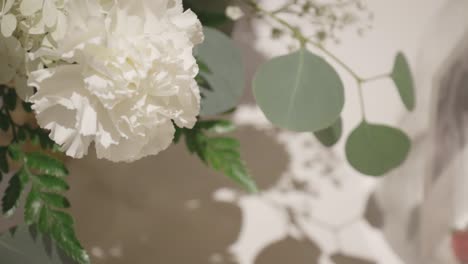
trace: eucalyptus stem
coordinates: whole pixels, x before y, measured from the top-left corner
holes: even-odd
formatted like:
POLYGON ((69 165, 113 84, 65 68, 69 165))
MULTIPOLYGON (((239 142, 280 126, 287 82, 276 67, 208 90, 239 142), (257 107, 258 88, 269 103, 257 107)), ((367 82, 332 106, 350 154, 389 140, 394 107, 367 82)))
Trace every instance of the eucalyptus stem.
POLYGON ((375 76, 369 77, 364 79, 363 82, 370 82, 374 81, 379 80, 390 77, 391 75, 391 73, 387 73, 383 74, 380 74, 375 76))
POLYGON ((366 111, 365 103, 364 101, 364 97, 362 89, 362 81, 358 81, 357 84, 357 88, 359 100, 361 111, 361 113, 363 121, 367 122, 366 111))
POLYGON ((291 0, 285 4, 277 9, 271 12, 274 14, 282 12, 284 12, 288 11, 288 9, 291 5, 295 3, 295 1, 293 0, 291 0))

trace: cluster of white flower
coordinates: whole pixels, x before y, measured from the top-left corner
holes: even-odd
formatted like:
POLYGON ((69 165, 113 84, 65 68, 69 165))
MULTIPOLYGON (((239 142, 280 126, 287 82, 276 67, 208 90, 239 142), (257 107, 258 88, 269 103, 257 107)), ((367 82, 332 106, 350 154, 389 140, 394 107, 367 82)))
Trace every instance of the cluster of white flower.
MULTIPOLYGON (((198 67, 192 52, 195 45, 203 41, 202 25, 191 10, 183 11, 182 0, 41 0, 4 0, 2 15, 2 48, 0 56, 12 57, 8 66, 14 67, 25 57, 35 62, 28 74, 28 85, 37 89, 37 93, 27 98, 33 105, 39 125, 51 131, 50 137, 63 148, 67 155, 79 158, 86 154, 90 144, 94 142, 98 157, 116 161, 131 161, 160 152, 171 144, 175 131, 173 122, 180 127, 191 127, 195 124, 200 108, 200 94, 195 78, 198 73, 198 67), (32 47, 28 37, 44 34, 39 46, 32 47), (3 33, 3 22, 6 18, 6 29, 3 33), (7 36, 13 27, 12 35, 16 38, 7 36), (19 26, 8 20, 17 20, 19 26), (17 55, 11 50, 19 50, 17 55), (31 51, 26 56, 25 50, 31 51), (8 16, 12 12, 14 18, 8 16)), ((7 78, 0 78, 3 84, 7 78)), ((6 72, 0 65, 2 74, 6 72)))
MULTIPOLYGON (((0 54, 2 59, 0 62, 0 84, 13 84, 17 89, 20 96, 24 98, 33 90, 27 88, 27 69, 30 63, 27 56, 27 51, 33 51, 43 46, 47 46, 51 47, 55 40, 62 37, 65 32, 66 28, 64 8, 66 0, 1 0, 0 22, 1 30, 0 39, 1 43, 0 48, 0 54)), ((33 64, 37 67, 37 63, 33 64)))

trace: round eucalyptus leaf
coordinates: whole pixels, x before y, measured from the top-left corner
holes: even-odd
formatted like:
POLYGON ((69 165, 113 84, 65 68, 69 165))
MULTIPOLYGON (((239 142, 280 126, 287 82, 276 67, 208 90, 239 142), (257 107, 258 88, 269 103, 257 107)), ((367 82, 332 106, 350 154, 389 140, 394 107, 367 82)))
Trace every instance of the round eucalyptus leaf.
POLYGON ((0 236, 0 263, 29 264, 73 264, 77 263, 68 258, 62 251, 58 249, 53 241, 47 236, 40 235, 34 227, 20 226, 5 233, 0 236))
POLYGON ((264 113, 267 118, 274 124, 280 127, 294 131, 303 132, 309 131, 314 132, 327 128, 337 120, 343 108, 344 102, 344 88, 340 78, 332 66, 327 63, 324 59, 304 49, 302 49, 294 53, 284 56, 275 58, 262 65, 257 72, 253 83, 254 93, 257 103, 264 113))
POLYGON ((231 39, 223 33, 213 28, 204 27, 205 41, 199 46, 195 52, 198 60, 201 61, 208 70, 200 71, 200 75, 205 79, 208 84, 206 86, 200 85, 202 95, 201 108, 201 116, 207 116, 220 114, 229 110, 236 106, 243 94, 245 85, 245 78, 241 54, 238 48, 235 47, 231 39))
POLYGON ((415 99, 414 84, 409 64, 404 54, 400 52, 397 55, 394 64, 392 72, 391 77, 395 84, 398 90, 400 96, 406 108, 410 111, 414 110, 415 104, 415 99))
POLYGON ((327 147, 330 147, 336 144, 339 140, 342 134, 342 121, 341 116, 333 125, 325 129, 315 132, 314 133, 315 137, 321 142, 321 144, 327 147))
POLYGON ((371 124, 363 121, 359 126, 352 131, 347 140, 345 149, 347 158, 352 167, 364 174, 372 176, 380 176, 399 166, 406 158, 410 148, 410 140, 406 134, 400 130, 395 128, 383 125, 371 124))

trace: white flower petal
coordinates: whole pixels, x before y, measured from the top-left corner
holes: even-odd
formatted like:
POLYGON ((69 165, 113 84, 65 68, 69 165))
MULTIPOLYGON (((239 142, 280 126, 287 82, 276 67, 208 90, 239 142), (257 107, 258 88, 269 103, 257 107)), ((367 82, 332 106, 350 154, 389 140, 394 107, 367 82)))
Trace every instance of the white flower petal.
POLYGON ((55 0, 44 0, 44 6, 43 4, 42 14, 45 25, 50 28, 55 26, 55 25, 57 21, 58 12, 57 8, 55 4, 55 0))
POLYGON ((30 16, 37 12, 42 8, 44 0, 22 0, 20 6, 20 11, 23 16, 30 16))
POLYGON ((201 25, 194 13, 190 11, 183 12, 180 0, 142 0, 128 1, 122 0, 108 12, 104 12, 100 6, 96 8, 96 0, 85 0, 81 1, 71 1, 67 8, 70 15, 67 19, 68 29, 63 39, 59 40, 55 51, 40 49, 36 55, 46 55, 55 60, 75 62, 74 65, 61 64, 53 68, 35 71, 30 74, 29 84, 38 87, 38 92, 30 98, 37 115, 40 126, 51 130, 51 138, 63 147, 68 156, 79 157, 85 155, 90 143, 94 142, 98 157, 116 161, 133 161, 148 155, 154 155, 165 149, 171 144, 175 130, 172 120, 180 127, 191 127, 195 124, 200 108, 200 97, 198 87, 194 79, 198 71, 192 52, 194 46, 203 39, 201 25))
POLYGON ((17 21, 16 17, 12 14, 5 14, 1 19, 1 32, 3 36, 8 37, 12 36, 12 35, 15 30, 17 25, 17 21))
POLYGON ((15 86, 16 92, 21 99, 24 100, 28 100, 29 97, 33 95, 34 91, 33 87, 28 86, 27 83, 27 78, 25 75, 21 75, 17 74, 15 77, 15 86))
POLYGON ((204 38, 202 27, 202 26, 195 13, 190 10, 186 10, 183 14, 176 16, 172 19, 172 22, 178 27, 184 30, 188 33, 191 40, 193 44, 199 44, 203 42, 204 38))
POLYGON ((57 18, 57 22, 55 26, 55 29, 51 34, 53 38, 56 42, 63 39, 66 33, 68 27, 67 22, 67 18, 65 14, 61 12, 58 12, 57 18))
POLYGON ((16 38, 12 37, 5 38, 4 36, 0 34, 0 84, 4 84, 8 83, 14 79, 17 72, 21 73, 25 71, 24 58, 25 52, 20 43, 16 38))
POLYGON ((2 62, 0 62, 0 84, 6 84, 8 83, 14 78, 15 74, 15 70, 7 64, 2 62))
POLYGON ((8 13, 11 9, 15 1, 16 0, 6 0, 5 6, 3 10, 3 14, 4 14, 8 13))
POLYGON ((149 155, 155 155, 169 147, 173 140, 175 130, 171 122, 168 121, 161 124, 155 129, 151 131, 152 133, 129 139, 121 139, 118 144, 112 145, 107 148, 98 143, 96 145, 97 157, 101 159, 107 159, 116 162, 131 162, 142 158, 149 155))

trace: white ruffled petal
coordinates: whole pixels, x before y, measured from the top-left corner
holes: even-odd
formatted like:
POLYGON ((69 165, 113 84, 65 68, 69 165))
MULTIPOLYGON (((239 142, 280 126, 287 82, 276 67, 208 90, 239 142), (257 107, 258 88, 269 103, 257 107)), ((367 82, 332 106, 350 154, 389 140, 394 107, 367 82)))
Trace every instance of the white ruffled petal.
POLYGON ((96 145, 97 157, 101 159, 107 159, 116 162, 131 162, 150 155, 155 155, 169 147, 172 142, 175 130, 171 122, 169 121, 161 124, 151 131, 151 134, 142 135, 142 136, 125 139, 121 139, 118 144, 112 145, 107 148, 97 142, 96 145))
POLYGON ((37 87, 38 92, 30 98, 37 115, 40 126, 51 130, 50 137, 61 146, 68 156, 79 157, 85 155, 90 144, 94 142, 98 157, 116 161, 133 161, 149 155, 154 155, 167 148, 172 142, 175 130, 173 123, 181 127, 192 127, 195 123, 200 110, 200 94, 195 80, 198 70, 192 51, 193 47, 203 39, 200 23, 192 11, 183 12, 180 0, 170 0, 152 1, 148 0, 120 1, 108 12, 96 7, 96 0, 71 1, 68 10, 71 15, 67 18, 68 30, 64 38, 58 41, 56 51, 42 49, 35 55, 46 55, 57 60, 68 61, 77 63, 72 65, 62 64, 55 67, 31 72, 29 85, 37 87))
POLYGON ((183 13, 172 18, 172 22, 178 27, 182 30, 184 30, 188 34, 190 39, 193 44, 199 44, 203 42, 204 38, 201 22, 198 19, 196 15, 193 11, 189 10, 188 10, 183 13))

